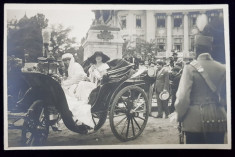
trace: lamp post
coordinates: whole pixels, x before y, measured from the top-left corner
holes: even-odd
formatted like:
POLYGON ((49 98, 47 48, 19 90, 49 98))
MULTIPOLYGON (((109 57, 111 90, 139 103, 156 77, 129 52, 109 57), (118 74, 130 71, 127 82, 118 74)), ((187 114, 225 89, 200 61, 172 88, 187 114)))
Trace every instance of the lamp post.
POLYGON ((50 74, 57 73, 57 66, 55 65, 55 61, 56 61, 54 57, 50 54, 49 50, 49 46, 51 35, 51 29, 49 28, 47 28, 42 30, 43 44, 43 58, 40 60, 44 60, 44 62, 47 62, 47 67, 44 67, 44 71, 46 74, 50 74))
POLYGON ((47 58, 49 51, 49 47, 48 49, 49 46, 51 34, 50 30, 47 28, 42 30, 43 44, 44 48, 43 46, 43 57, 47 58))

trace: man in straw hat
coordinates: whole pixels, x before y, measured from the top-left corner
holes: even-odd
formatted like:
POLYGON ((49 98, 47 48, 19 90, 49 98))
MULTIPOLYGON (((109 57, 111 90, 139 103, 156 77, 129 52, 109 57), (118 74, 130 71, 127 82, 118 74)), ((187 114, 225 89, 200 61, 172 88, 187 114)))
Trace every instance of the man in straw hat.
POLYGON ((158 107, 158 114, 156 118, 163 118, 163 110, 165 113, 165 118, 168 118, 169 113, 168 108, 168 99, 166 100, 161 100, 160 96, 159 98, 161 92, 165 91, 169 92, 169 76, 168 69, 167 71, 164 67, 163 69, 164 63, 162 60, 157 60, 156 62, 157 70, 155 86, 156 90, 157 103, 158 107))

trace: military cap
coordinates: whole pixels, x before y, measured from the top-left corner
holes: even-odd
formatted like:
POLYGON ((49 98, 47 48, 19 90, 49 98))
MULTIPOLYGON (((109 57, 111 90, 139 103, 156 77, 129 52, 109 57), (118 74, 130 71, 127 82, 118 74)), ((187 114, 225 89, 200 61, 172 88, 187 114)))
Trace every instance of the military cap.
POLYGON ((210 47, 212 45, 213 39, 213 38, 209 36, 199 35, 195 35, 195 46, 201 46, 210 47))

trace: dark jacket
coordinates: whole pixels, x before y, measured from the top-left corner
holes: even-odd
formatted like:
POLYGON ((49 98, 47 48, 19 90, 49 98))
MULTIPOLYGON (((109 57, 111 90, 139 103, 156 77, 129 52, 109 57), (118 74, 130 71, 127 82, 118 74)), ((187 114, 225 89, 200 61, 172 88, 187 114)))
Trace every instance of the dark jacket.
POLYGON ((167 69, 163 68, 161 72, 158 73, 157 71, 157 74, 155 84, 156 92, 160 93, 161 92, 164 90, 167 90, 169 93, 169 71, 168 73, 167 69))
MULTIPOLYGON (((175 104, 176 111, 178 115, 178 120, 182 121, 182 130, 190 132, 202 132, 202 125, 200 113, 200 105, 195 104, 205 104, 210 102, 214 103, 215 96, 199 73, 192 65, 188 64, 189 65, 185 65, 181 78, 178 90, 176 95, 177 97, 175 104)), ((226 79, 222 79, 226 74, 225 65, 218 62, 214 61, 208 53, 204 53, 198 56, 197 61, 208 74, 210 79, 217 87, 217 89, 225 89, 220 91, 221 95, 225 100, 226 94, 226 79)))
POLYGON ((172 77, 172 93, 176 94, 176 93, 178 89, 179 84, 181 76, 181 73, 180 73, 176 74, 176 75, 172 77))
POLYGON ((134 69, 138 69, 139 67, 140 59, 136 57, 130 57, 129 60, 129 62, 134 64, 134 69))

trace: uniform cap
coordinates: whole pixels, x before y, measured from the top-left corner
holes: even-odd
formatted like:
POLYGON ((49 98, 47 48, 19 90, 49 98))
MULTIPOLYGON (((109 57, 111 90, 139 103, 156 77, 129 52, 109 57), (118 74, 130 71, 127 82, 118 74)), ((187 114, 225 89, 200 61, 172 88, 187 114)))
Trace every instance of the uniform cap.
POLYGON ((203 46, 210 47, 212 45, 213 39, 213 38, 209 36, 199 35, 195 35, 195 46, 203 46))

